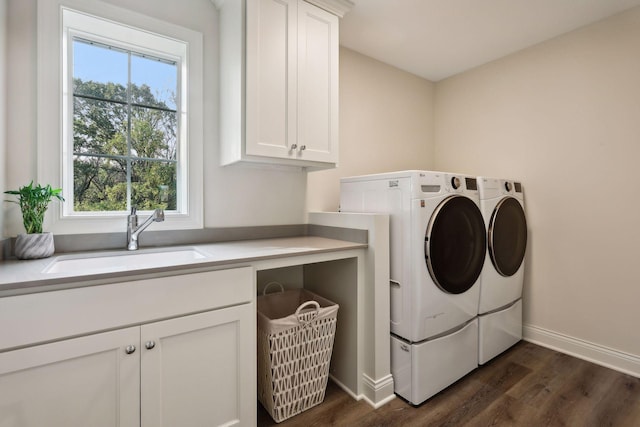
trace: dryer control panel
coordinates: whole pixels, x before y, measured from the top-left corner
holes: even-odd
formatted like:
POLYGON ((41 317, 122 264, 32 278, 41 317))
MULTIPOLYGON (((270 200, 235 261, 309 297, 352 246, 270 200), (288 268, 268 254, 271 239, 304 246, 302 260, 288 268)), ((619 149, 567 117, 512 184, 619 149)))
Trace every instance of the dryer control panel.
POLYGON ((513 195, 517 193, 522 193, 522 186, 520 182, 518 182, 507 180, 500 180, 500 185, 501 193, 504 194, 508 194, 513 195))
POLYGON ((459 174, 446 174, 445 179, 445 190, 448 192, 460 193, 477 192, 478 188, 477 181, 476 177, 467 176, 459 174))
POLYGON ((481 199, 486 200, 501 197, 508 195, 513 196, 521 200, 523 199, 523 188, 521 183, 512 180, 482 177, 478 177, 479 195, 481 199))

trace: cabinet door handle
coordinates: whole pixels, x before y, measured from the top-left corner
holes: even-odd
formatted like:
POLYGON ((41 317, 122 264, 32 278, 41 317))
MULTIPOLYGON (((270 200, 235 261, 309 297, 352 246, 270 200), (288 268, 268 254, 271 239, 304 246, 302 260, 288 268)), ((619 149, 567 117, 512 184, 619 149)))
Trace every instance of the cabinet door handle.
POLYGON ((302 151, 306 150, 306 145, 302 145, 300 148, 300 151, 302 151))
POLYGON ((125 347, 125 353, 127 354, 131 354, 135 352, 136 348, 134 345, 127 345, 129 346, 125 347))
POLYGON ((292 144, 290 150, 294 150, 297 149, 297 144, 292 144))
POLYGON ((156 344, 155 341, 151 340, 152 341, 147 341, 145 344, 145 348, 149 350, 153 349, 154 348, 156 344))

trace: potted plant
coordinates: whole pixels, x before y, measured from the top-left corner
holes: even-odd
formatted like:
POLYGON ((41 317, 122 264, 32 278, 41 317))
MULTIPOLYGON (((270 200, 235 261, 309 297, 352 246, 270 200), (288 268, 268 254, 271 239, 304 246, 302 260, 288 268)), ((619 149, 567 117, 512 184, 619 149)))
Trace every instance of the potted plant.
POLYGON ((50 185, 42 186, 38 183, 35 187, 32 181, 29 185, 21 187, 17 190, 4 191, 8 194, 17 196, 18 201, 10 201, 20 205, 24 226, 27 234, 19 234, 16 239, 14 252, 17 258, 22 259, 30 259, 45 258, 51 256, 55 251, 53 236, 51 233, 43 233, 43 224, 44 216, 50 202, 54 198, 64 202, 64 199, 61 194, 62 189, 53 189, 50 185))

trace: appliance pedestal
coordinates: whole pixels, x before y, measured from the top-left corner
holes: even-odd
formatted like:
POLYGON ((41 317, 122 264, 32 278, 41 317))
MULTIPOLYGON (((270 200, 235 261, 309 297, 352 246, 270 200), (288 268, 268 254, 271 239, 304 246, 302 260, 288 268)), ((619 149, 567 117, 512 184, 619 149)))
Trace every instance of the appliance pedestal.
POLYGON ((391 336, 391 372, 394 378, 395 393, 402 397, 414 405, 418 405, 475 369, 478 365, 477 353, 478 343, 478 320, 475 318, 460 329, 450 334, 435 339, 413 344, 408 343, 395 336, 391 336))
POLYGON ((519 299, 508 307, 500 311, 490 313, 478 316, 479 324, 479 349, 478 360, 480 365, 484 364, 514 345, 522 339, 522 300, 519 299))

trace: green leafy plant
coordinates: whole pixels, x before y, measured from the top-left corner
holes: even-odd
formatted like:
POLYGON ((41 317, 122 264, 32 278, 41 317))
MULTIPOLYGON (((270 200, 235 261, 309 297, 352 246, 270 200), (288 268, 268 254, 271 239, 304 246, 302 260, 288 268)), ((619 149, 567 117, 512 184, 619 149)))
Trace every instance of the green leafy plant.
POLYGON ((12 190, 6 191, 3 193, 17 196, 18 200, 10 202, 19 204, 22 212, 23 222, 25 229, 28 234, 38 233, 42 233, 43 222, 45 213, 51 200, 55 198, 61 201, 65 201, 61 194, 62 188, 54 189, 49 185, 43 187, 39 184, 33 187, 33 180, 29 185, 21 187, 17 190, 12 190))

